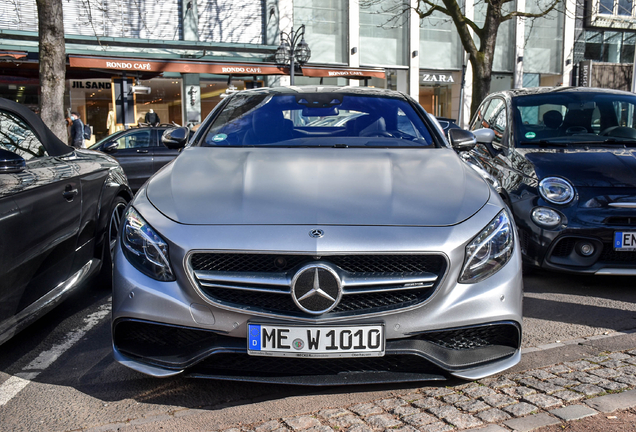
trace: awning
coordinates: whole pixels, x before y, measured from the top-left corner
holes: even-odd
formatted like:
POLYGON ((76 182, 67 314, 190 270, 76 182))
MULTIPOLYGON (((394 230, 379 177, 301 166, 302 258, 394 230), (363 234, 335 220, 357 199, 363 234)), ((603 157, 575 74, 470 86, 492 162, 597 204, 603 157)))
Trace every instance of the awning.
MULTIPOLYGON (((123 58, 90 56, 79 56, 69 55, 69 64, 71 68, 80 68, 106 71, 111 70, 120 72, 125 71, 148 73, 175 72, 180 73, 199 73, 223 75, 289 75, 289 68, 281 67, 271 64, 263 64, 219 63, 207 61, 185 60, 164 60, 123 58)), ((379 78, 385 79, 386 75, 383 69, 337 67, 305 66, 301 68, 303 76, 312 77, 341 77, 353 79, 379 78)))
POLYGON ((306 66, 308 67, 302 67, 302 72, 303 76, 314 77, 341 77, 353 79, 357 79, 378 78, 385 79, 386 77, 385 71, 382 69, 356 68, 323 67, 306 66))
POLYGON ((24 59, 28 56, 26 52, 16 51, 0 51, 0 59, 8 58, 17 59, 24 59))
POLYGON ((176 60, 163 60, 120 58, 73 56, 69 56, 69 63, 72 68, 83 68, 119 71, 144 72, 160 72, 197 73, 230 75, 283 75, 288 74, 288 69, 283 68, 273 65, 245 64, 231 63, 217 63, 202 61, 176 60))

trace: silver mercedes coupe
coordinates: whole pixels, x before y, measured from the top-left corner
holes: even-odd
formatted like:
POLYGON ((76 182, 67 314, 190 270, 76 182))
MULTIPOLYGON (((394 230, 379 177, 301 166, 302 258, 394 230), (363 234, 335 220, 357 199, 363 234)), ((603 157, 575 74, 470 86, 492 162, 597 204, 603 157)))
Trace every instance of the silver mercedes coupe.
MULTIPOLYGON (((518 241, 512 217, 497 192, 456 155, 435 121, 412 98, 400 92, 368 88, 311 86, 246 90, 227 96, 207 118, 189 142, 187 128, 168 130, 162 138, 167 147, 184 148, 176 159, 156 174, 141 188, 126 211, 115 256, 112 325, 114 356, 121 364, 157 378, 180 374, 217 379, 308 385, 331 385, 438 380, 453 377, 477 379, 508 369, 520 360, 523 285, 518 241)), ((457 131, 454 144, 475 142, 471 132, 457 131)))

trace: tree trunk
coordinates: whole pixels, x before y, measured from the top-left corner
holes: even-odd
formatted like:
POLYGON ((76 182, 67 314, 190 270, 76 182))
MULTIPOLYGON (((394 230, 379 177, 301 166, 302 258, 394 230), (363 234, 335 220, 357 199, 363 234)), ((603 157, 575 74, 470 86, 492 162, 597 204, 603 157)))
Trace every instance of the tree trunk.
POLYGON ((481 103, 490 92, 491 76, 492 68, 486 65, 483 60, 479 61, 471 61, 473 68, 472 94, 471 105, 471 113, 470 118, 472 119, 478 108, 481 103))
POLYGON ((40 102, 40 115, 45 124, 64 142, 68 143, 68 134, 64 112, 64 98, 66 61, 64 36, 63 5, 62 0, 36 0, 38 17, 39 43, 39 73, 41 93, 40 102))

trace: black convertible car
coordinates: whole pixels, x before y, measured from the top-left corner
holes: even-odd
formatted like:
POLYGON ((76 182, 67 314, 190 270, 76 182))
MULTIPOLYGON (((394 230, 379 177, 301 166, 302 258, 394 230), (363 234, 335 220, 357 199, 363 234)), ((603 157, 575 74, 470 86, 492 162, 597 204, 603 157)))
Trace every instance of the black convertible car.
POLYGON ((570 272, 612 275, 636 275, 636 94, 603 89, 557 87, 511 90, 490 94, 480 106, 470 126, 477 139, 477 145, 456 146, 462 157, 490 180, 513 211, 518 227, 525 263, 547 269, 570 272))
POLYGON ((117 162, 109 156, 90 150, 75 149, 64 144, 44 124, 39 117, 22 105, 0 98, 0 343, 5 342, 24 327, 54 306, 75 288, 102 270, 100 282, 109 284, 112 276, 112 254, 123 212, 132 195, 123 171, 117 162))

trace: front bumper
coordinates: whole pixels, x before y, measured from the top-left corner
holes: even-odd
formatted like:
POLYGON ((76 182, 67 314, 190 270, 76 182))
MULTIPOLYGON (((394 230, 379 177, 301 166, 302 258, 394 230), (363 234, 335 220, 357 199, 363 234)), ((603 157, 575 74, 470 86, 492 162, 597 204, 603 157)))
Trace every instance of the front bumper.
POLYGON ((584 274, 613 275, 636 275, 636 251, 615 251, 613 245, 615 232, 636 231, 636 226, 611 223, 612 220, 623 220, 616 218, 617 214, 624 213, 616 209, 588 208, 574 207, 566 209, 554 208, 563 215, 564 223, 555 229, 545 229, 535 224, 530 217, 532 210, 536 207, 535 200, 518 201, 514 206, 515 219, 518 225, 520 242, 524 261, 533 266, 553 271, 584 274), (581 253, 581 245, 587 243, 593 247, 594 252, 587 256, 581 253))
POLYGON ((330 385, 441 380, 451 376, 474 379, 515 364, 519 361, 521 333, 520 324, 513 322, 501 322, 418 334, 407 338, 387 341, 385 355, 381 357, 310 359, 299 357, 264 357, 247 355, 247 339, 229 337, 213 331, 134 320, 121 319, 114 323, 113 340, 116 360, 138 371, 158 377, 170 376, 186 371, 188 376, 219 379, 285 384, 330 385))

